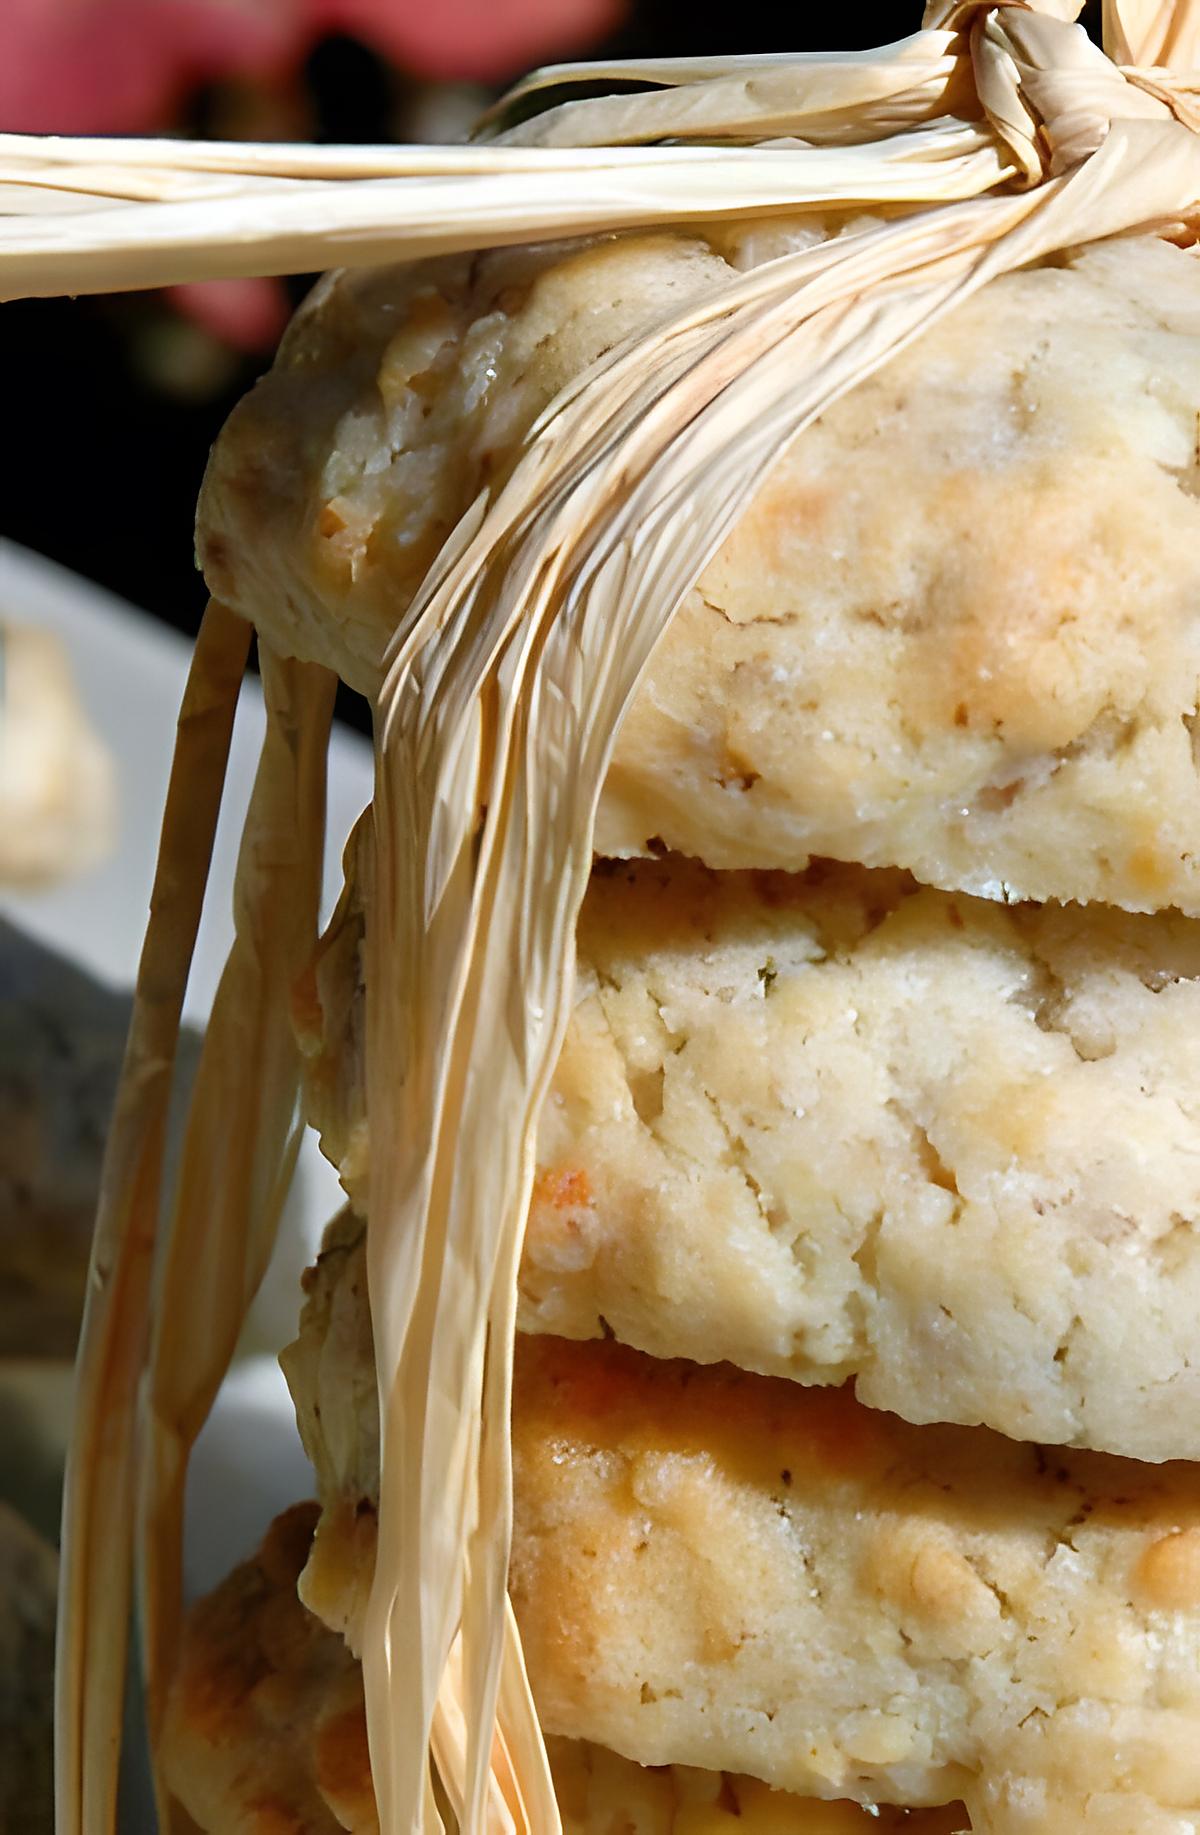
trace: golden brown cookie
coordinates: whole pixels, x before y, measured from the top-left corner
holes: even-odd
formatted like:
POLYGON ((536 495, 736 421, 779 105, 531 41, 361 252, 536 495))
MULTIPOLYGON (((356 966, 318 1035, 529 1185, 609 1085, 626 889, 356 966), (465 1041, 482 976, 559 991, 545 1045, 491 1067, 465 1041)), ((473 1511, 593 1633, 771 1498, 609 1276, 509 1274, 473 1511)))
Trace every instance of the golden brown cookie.
MULTIPOLYGON (((913 1420, 983 1423, 1020 1439, 1089 1446, 1152 1460, 1200 1456, 1200 924, 1177 914, 1132 915, 1103 907, 1011 906, 916 887, 906 875, 824 864, 803 875, 716 873, 675 857, 597 869, 580 918, 574 1010, 538 1133, 538 1165, 520 1280, 521 1328, 575 1338, 614 1336, 638 1349, 827 1384, 855 1378, 860 1399, 913 1420)), ((349 901, 326 941, 300 1007, 309 1063, 308 1108, 358 1205, 366 1203, 359 922, 349 901)), ((373 1379, 343 1359, 326 1409, 373 1402, 373 1379)), ((314 1294, 338 1271, 334 1261, 315 1277, 314 1294)))
MULTIPOLYGON (((830 409, 778 462, 659 645, 618 741, 597 828, 601 853, 633 854, 664 845, 722 867, 801 867, 814 855, 910 868, 923 882, 1003 898, 1067 898, 1200 911, 1200 816, 1194 734, 1200 673, 1200 506, 1195 430, 1200 401, 1200 277, 1194 257, 1156 239, 1120 239, 997 280, 830 409)), ((811 218, 799 225, 620 236, 334 276, 319 285, 287 335, 274 371, 236 411, 215 450, 200 509, 199 547, 210 588, 281 648, 328 663, 355 686, 374 692, 384 645, 439 547, 485 484, 503 476, 522 436, 559 390, 623 338, 720 291, 743 267, 815 237, 811 218)))
MULTIPOLYGON (((547 1731, 606 1745, 646 1765, 685 1764, 749 1774, 792 1793, 922 1805, 963 1798, 976 1828, 992 1835, 1194 1835, 1200 1819, 1200 1468, 1020 1444, 980 1428, 913 1426, 856 1402, 848 1390, 812 1389, 731 1369, 652 1360, 615 1344, 519 1339, 513 1412, 515 1533, 510 1583, 538 1709, 547 1731)), ((299 1414, 327 1508, 301 1587, 313 1606, 357 1646, 374 1557, 373 1413, 341 1418, 346 1444, 305 1406, 299 1414), (337 1489, 341 1471, 354 1471, 357 1489, 337 1489)))
MULTIPOLYGON (((378 1826, 372 1795, 360 1672, 337 1637, 308 1616, 295 1597, 295 1578, 311 1526, 311 1506, 299 1506, 275 1523, 262 1550, 192 1612, 186 1626, 182 1669, 172 1697, 166 1735, 166 1760, 170 1785, 202 1830, 218 1835, 333 1835, 336 1830, 373 1835, 378 1826)), ((585 1743, 554 1738, 549 1749, 566 1835, 871 1835, 946 1835, 965 1826, 961 1807, 915 1814, 884 1808, 869 1813, 848 1802, 807 1802, 773 1791, 755 1780, 677 1766, 649 1769, 585 1743)))

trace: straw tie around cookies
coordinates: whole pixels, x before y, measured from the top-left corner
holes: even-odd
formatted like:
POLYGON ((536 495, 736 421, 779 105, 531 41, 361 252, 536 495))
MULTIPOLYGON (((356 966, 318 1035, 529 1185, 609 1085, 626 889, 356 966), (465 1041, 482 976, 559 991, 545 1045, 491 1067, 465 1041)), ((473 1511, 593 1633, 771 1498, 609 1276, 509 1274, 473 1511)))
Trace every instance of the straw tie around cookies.
MULTIPOLYGON (((1147 229, 1190 245, 1200 224, 1196 6, 1110 5, 1107 58, 1074 24, 1076 6, 932 6, 921 32, 873 54, 568 66, 520 84, 467 148, 322 149, 0 139, 0 295, 70 292, 414 257, 484 245, 707 220, 874 210, 883 218, 735 277, 723 291, 610 352, 560 394, 450 537, 381 658, 376 703, 376 787, 367 908, 368 1108, 392 1124, 371 1129, 369 1271, 383 1421, 380 1550, 364 1649, 373 1767, 384 1835, 439 1827, 430 1764, 464 1829, 554 1831, 558 1820, 505 1590, 510 1504, 508 1414, 516 1266, 531 1177, 531 1131, 564 1028, 576 916, 590 867, 594 811, 615 735, 658 636, 785 446, 833 401, 993 277, 1091 240, 1147 229), (641 83, 638 93, 574 97, 582 80, 641 83)), ((152 1723, 169 1679, 178 1607, 178 1505, 191 1442, 222 1374, 270 1240, 288 1158, 294 1068, 285 1039, 286 976, 267 970, 264 939, 277 931, 287 966, 312 928, 321 820, 315 761, 328 715, 329 682, 284 658, 268 658, 269 729, 243 857, 241 920, 188 1133, 193 1164, 231 1138, 237 1150, 221 1180, 223 1282, 195 1279, 214 1220, 185 1190, 157 1240, 164 1094, 247 632, 214 606, 198 647, 164 829, 159 881, 106 1173, 80 1365, 81 1405, 67 1483, 57 1762, 60 1835, 106 1835, 112 1825, 134 1514, 142 1521, 142 1589, 152 1723), (225 1078, 216 1059, 249 1037, 255 1049, 225 1078), (265 1078, 260 1126, 246 1099, 255 1065, 265 1078)))

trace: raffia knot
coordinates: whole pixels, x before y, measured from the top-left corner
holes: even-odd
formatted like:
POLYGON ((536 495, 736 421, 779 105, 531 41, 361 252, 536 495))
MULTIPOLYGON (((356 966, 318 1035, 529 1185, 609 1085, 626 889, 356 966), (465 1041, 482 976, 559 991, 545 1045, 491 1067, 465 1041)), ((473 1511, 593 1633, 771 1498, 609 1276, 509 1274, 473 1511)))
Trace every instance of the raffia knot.
MULTIPOLYGON (((1178 122, 1200 133, 1200 71, 1142 68, 1117 61, 1090 40, 1076 20, 1082 5, 1071 0, 934 0, 925 12, 925 28, 958 30, 968 42, 979 104, 995 135, 1007 150, 1026 186, 1034 186, 1077 167, 1100 147, 1114 121, 1136 119, 1178 122)), ((1129 50, 1129 38, 1115 17, 1110 28, 1118 55, 1129 50)))

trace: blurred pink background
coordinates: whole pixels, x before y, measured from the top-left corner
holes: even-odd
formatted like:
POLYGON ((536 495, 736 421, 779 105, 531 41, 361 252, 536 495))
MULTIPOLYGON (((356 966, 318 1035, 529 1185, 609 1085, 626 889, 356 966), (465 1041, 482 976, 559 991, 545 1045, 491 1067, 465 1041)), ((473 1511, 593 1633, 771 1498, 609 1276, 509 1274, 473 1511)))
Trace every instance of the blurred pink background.
POLYGON ((292 81, 305 56, 322 37, 339 32, 357 39, 397 66, 433 78, 496 81, 529 64, 581 50, 613 28, 623 10, 623 0, 6 0, 0 12, 0 119, 8 131, 84 134, 147 133, 169 128, 175 108, 195 84, 237 78, 270 86, 292 81))
MULTIPOLYGON (((302 69, 313 48, 330 35, 346 34, 404 72, 433 81, 500 83, 512 72, 544 59, 580 52, 615 27, 625 0, 236 0, 5 0, 0 10, 0 123, 6 131, 84 135, 135 135, 171 132, 192 94, 203 85, 239 85, 244 134, 265 138, 309 137, 316 129, 303 94, 302 69)), ((290 311, 287 293, 277 281, 238 280, 172 288, 169 301, 217 338, 245 351, 270 349, 278 339, 290 311)))

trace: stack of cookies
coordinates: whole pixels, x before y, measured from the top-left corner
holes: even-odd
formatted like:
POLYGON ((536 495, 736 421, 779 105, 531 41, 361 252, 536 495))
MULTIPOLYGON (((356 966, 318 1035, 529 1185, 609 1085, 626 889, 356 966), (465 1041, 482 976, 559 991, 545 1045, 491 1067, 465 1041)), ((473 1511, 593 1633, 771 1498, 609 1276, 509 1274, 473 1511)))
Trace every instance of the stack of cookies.
MULTIPOLYGON (((542 1118, 522 1271, 513 1427, 516 1517, 510 1588, 567 1825, 585 1835, 783 1835, 898 1829, 1022 1835, 1195 1835, 1200 1829, 1200 628, 1200 264, 1160 241, 1125 239, 996 282, 835 406, 788 451, 674 620, 621 732, 600 815, 597 863, 579 927, 574 1012, 542 1118)), ((557 390, 610 346, 813 232, 782 224, 528 249, 330 279, 294 324, 275 370, 236 413, 215 453, 201 509, 201 552, 213 591, 290 653, 324 662, 371 696, 385 645, 434 552, 557 390)), ((380 1435, 366 1276, 363 923, 354 847, 345 894, 297 1000, 309 1113, 347 1188, 284 1361, 321 1500, 280 1520, 260 1555, 194 1614, 167 1726, 171 1784, 202 1829, 373 1829, 358 1654, 375 1553, 380 1435)))

